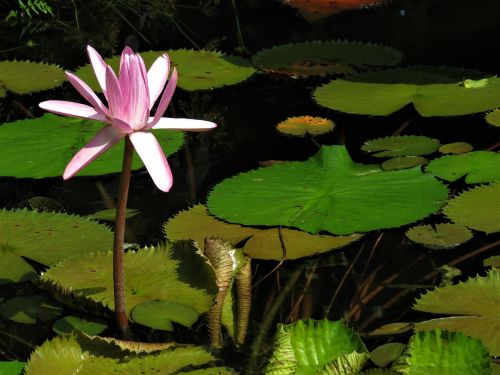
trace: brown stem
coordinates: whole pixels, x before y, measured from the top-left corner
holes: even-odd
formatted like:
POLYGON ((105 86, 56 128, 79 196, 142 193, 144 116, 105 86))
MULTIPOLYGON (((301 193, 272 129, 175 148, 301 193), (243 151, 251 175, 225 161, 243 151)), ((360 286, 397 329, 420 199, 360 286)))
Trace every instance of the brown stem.
POLYGON ((131 168, 133 153, 133 147, 129 137, 126 137, 123 157, 122 170, 120 178, 116 212, 113 254, 113 270, 114 292, 116 322, 119 330, 123 338, 127 338, 129 334, 129 328, 126 310, 125 291, 124 262, 124 242, 126 210, 131 172, 131 168))

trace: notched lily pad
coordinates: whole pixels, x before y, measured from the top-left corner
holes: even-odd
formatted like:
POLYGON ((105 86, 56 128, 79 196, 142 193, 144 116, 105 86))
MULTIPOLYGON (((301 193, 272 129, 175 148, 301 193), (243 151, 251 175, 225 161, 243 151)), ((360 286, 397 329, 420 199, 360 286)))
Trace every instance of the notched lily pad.
POLYGON ((199 314, 193 307, 179 303, 168 301, 149 301, 136 305, 131 312, 131 318, 136 322, 147 326, 156 329, 171 331, 173 330, 172 322, 175 322, 187 327, 190 327, 198 320, 199 314))
POLYGON ((444 249, 456 247, 468 241, 472 238, 472 234, 470 230, 463 226, 455 224, 444 223, 446 224, 436 224, 434 227, 430 225, 422 225, 411 228, 406 232, 406 236, 412 241, 430 249, 444 249))
POLYGON ((259 52, 253 58, 254 65, 265 71, 296 77, 321 76, 332 74, 345 74, 352 73, 359 69, 365 69, 375 66, 392 66, 398 64, 402 57, 399 51, 385 46, 337 40, 329 41, 312 41, 279 45, 259 52))
POLYGON ((361 148, 364 151, 371 153, 376 157, 388 157, 411 156, 417 156, 431 154, 439 148, 440 144, 439 140, 423 136, 408 135, 404 136, 394 136, 370 140, 365 142, 361 148))
POLYGON ((281 133, 288 135, 302 137, 309 135, 314 136, 322 134, 333 131, 335 124, 331 120, 319 117, 307 116, 290 117, 284 121, 280 122, 277 126, 277 130, 281 133))
POLYGON ((38 295, 25 297, 21 296, 12 298, 5 301, 0 304, 0 314, 6 319, 14 321, 18 323, 31 324, 36 324, 38 320, 45 322, 56 318, 60 315, 62 308, 45 297, 38 295))
POLYGON ((86 319, 76 316, 66 316, 55 321, 52 327, 53 331, 59 334, 69 334, 74 331, 77 330, 81 331, 89 335, 97 335, 103 332, 108 326, 105 322, 98 320, 90 320, 86 319))
POLYGON ((395 170, 399 170, 411 168, 424 165, 429 161, 426 158, 418 156, 403 156, 387 160, 381 164, 381 168, 386 171, 395 170))
POLYGON ((464 142, 453 142, 455 143, 450 143, 442 145, 438 150, 440 153, 447 154, 461 154, 473 151, 473 146, 468 143, 464 142))
POLYGON ((486 122, 491 125, 494 126, 500 127, 500 109, 494 109, 494 110, 486 114, 485 117, 486 122))

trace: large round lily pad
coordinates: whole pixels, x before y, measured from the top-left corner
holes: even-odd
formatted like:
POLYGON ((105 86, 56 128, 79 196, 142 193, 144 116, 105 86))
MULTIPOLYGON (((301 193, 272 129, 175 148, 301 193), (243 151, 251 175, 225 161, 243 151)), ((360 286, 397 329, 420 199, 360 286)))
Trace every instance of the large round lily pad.
MULTIPOLYGON (((0 127, 0 176, 9 176, 21 178, 40 178, 62 176, 65 168, 71 159, 104 125, 99 122, 46 114, 40 118, 23 120, 5 124, 0 127)), ((92 176, 120 172, 122 164, 124 142, 120 142, 95 160, 82 170, 78 175, 83 176, 92 176)), ((183 133, 179 131, 155 130, 153 132, 167 156, 177 151, 183 144, 183 133)), ((132 169, 140 169, 143 165, 141 159, 136 155, 133 159, 132 169)))
POLYGON ((58 86, 64 82, 66 78, 62 69, 56 65, 52 65, 27 61, 0 61, 0 98, 4 97, 7 91, 11 91, 18 94, 24 94, 53 88, 58 86))
POLYGON ((282 259, 295 259, 320 253, 343 247, 362 237, 357 234, 345 236, 312 235, 306 232, 285 228, 281 228, 281 234, 286 250, 285 255, 280 241, 278 228, 264 229, 245 227, 235 224, 230 224, 219 220, 209 214, 205 206, 196 205, 186 211, 182 211, 168 221, 164 226, 167 238, 171 240, 186 240, 191 239, 196 240, 199 244, 203 244, 206 237, 213 236, 218 237, 230 242, 234 246, 248 238, 243 247, 243 251, 252 258, 281 260, 282 259))
POLYGON ((406 136, 394 136, 370 140, 365 142, 361 148, 364 151, 372 153, 375 157, 388 157, 411 156, 416 156, 430 154, 437 150, 439 148, 440 144, 439 140, 423 136, 408 135, 406 136))
POLYGON ((493 77, 485 78, 488 74, 449 67, 416 66, 412 67, 390 69, 383 71, 363 73, 335 80, 316 89, 313 95, 318 104, 331 109, 354 114, 377 115, 386 116, 412 103, 417 111, 423 116, 454 116, 482 112, 498 107, 500 100, 500 78, 493 77))
POLYGON ((446 199, 448 191, 445 186, 430 175, 421 173, 420 168, 383 172, 378 165, 364 165, 353 162, 344 146, 328 146, 322 148, 316 155, 304 162, 292 162, 284 164, 278 164, 244 173, 225 180, 217 185, 210 194, 208 200, 208 207, 211 213, 226 221, 248 225, 285 226, 296 227, 312 233, 316 233, 323 230, 339 235, 385 228, 396 227, 416 221, 439 209, 446 199))
POLYGON ((0 210, 0 284, 4 283, 24 281, 29 279, 36 275, 35 270, 20 256, 32 259, 42 264, 49 265, 71 256, 112 248, 113 236, 109 228, 103 225, 84 218, 60 213, 40 212, 24 210, 13 211, 5 210, 0 210))
POLYGON ((460 331, 470 336, 481 340, 493 356, 500 356, 500 272, 491 270, 486 277, 478 276, 457 284, 437 288, 422 295, 416 302, 412 309, 439 314, 453 314, 454 316, 430 320, 415 324, 416 330, 431 330, 437 328, 452 331, 460 331))
POLYGON ((261 70, 297 77, 314 76, 321 76, 329 74, 340 74, 351 73, 358 69, 376 66, 392 66, 398 64, 402 57, 401 53, 394 49, 384 46, 339 40, 329 41, 312 41, 275 46, 269 49, 262 50, 253 57, 254 64, 261 70))
POLYGON ((472 238, 472 234, 470 230, 463 226, 455 224, 446 223, 442 224, 436 224, 434 227, 430 225, 422 225, 411 228, 405 233, 407 237, 414 242, 431 249, 443 249, 456 247, 468 241, 472 238))
MULTIPOLYGON (((188 242, 183 242, 170 246, 162 246, 155 248, 144 248, 137 252, 127 252, 124 257, 125 282, 125 294, 128 314, 134 316, 133 311, 136 306, 152 301, 169 301, 170 305, 179 304, 184 305, 198 315, 205 312, 211 307, 216 290, 215 279, 211 273, 201 271, 205 268, 204 260, 188 242)), ((99 303, 113 310, 114 306, 112 267, 112 253, 108 252, 70 258, 50 268, 41 276, 42 286, 56 294, 60 298, 65 298, 72 295, 99 303)), ((195 319, 191 318, 187 320, 183 309, 171 309, 170 320, 185 324, 194 323, 195 319), (176 313, 180 314, 177 318, 171 315, 176 313)), ((154 320, 140 319, 141 324, 152 326, 156 324, 154 320)), ((148 306, 150 315, 154 317, 151 311, 156 307, 161 310, 165 307, 161 304, 148 306)), ((75 308, 84 308, 83 304, 76 304, 75 308)))
POLYGON ((500 231, 500 196, 500 181, 489 185, 479 186, 471 190, 465 191, 460 195, 453 198, 449 201, 444 209, 444 213, 449 219, 458 224, 463 225, 476 230, 488 233, 492 233, 500 231))
POLYGON ((443 156, 430 162, 426 168, 426 171, 433 174, 438 177, 451 182, 455 181, 465 176, 465 182, 469 184, 496 181, 500 180, 500 154, 495 152, 487 151, 476 151, 458 155, 449 155, 443 156))
MULTIPOLYGON (((235 56, 225 55, 221 52, 200 50, 194 50, 178 49, 180 50, 162 51, 149 51, 140 53, 148 69, 158 57, 165 53, 167 53, 171 61, 172 66, 176 66, 179 74, 177 86, 188 91, 204 90, 222 87, 228 85, 233 85, 245 80, 253 74, 255 70, 247 60, 235 56)), ((76 71, 76 75, 82 79, 95 91, 100 92, 101 89, 98 83, 91 65, 87 64, 76 71)), ((105 59, 105 62, 111 66, 115 72, 119 71, 120 56, 115 56, 105 59)))

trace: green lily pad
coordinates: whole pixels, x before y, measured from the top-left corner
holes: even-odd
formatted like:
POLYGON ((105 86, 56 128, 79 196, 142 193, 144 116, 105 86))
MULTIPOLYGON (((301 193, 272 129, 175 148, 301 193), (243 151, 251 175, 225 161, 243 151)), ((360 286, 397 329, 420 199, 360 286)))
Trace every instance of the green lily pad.
POLYGON ((11 91, 18 94, 25 94, 38 91, 50 89, 58 86, 66 80, 64 72, 60 67, 43 63, 39 63, 27 61, 0 61, 0 98, 5 97, 7 91, 11 91))
POLYGON ((367 361, 369 357, 368 353, 359 353, 355 351, 348 354, 341 355, 336 359, 327 364, 322 368, 315 373, 321 375, 344 375, 359 374, 361 370, 367 361))
POLYGON ((44 211, 57 212, 65 212, 65 208, 58 202, 50 198, 45 197, 41 196, 36 196, 27 199, 21 202, 18 206, 18 208, 26 208, 30 210, 44 211))
MULTIPOLYGON (((193 368, 204 368, 208 374, 215 359, 208 351, 201 347, 188 345, 164 344, 153 346, 149 344, 130 342, 121 342, 117 340, 86 336, 80 333, 75 333, 68 336, 58 336, 51 340, 45 342, 32 353, 25 371, 27 375, 80 374, 84 375, 111 374, 123 375, 130 374, 156 375, 161 374, 175 374, 184 373, 183 369, 188 372, 193 368)), ((233 374, 231 370, 227 369, 219 374, 233 374)), ((212 372, 213 375, 220 372, 212 372)))
POLYGON ((284 226, 296 227, 312 233, 316 233, 323 230, 336 234, 346 234, 400 226, 420 219, 437 210, 447 197, 447 188, 428 174, 424 174, 417 168, 398 171, 383 171, 376 165, 354 164, 344 146, 326 146, 307 161, 278 164, 248 172, 227 179, 217 185, 210 194, 208 200, 208 207, 211 213, 226 221, 249 225, 284 226))
POLYGON ((405 344, 394 342, 383 344, 383 345, 379 346, 370 352, 370 360, 378 366, 381 367, 385 367, 392 362, 399 358, 402 354, 406 347, 405 344))
POLYGON ((84 319, 80 317, 76 316, 66 316, 59 319, 54 323, 52 327, 53 331, 59 334, 69 334, 75 330, 81 331, 89 335, 97 335, 104 331, 108 326, 107 324, 102 321, 84 319))
MULTIPOLYGON (((178 49, 176 50, 166 51, 170 58, 172 66, 176 66, 179 73, 177 86, 188 91, 204 90, 222 87, 239 83, 250 77, 256 71, 247 60, 234 56, 226 55, 220 52, 215 51, 178 49)), ((102 92, 98 83, 91 65, 87 64, 76 71, 76 75, 87 83, 95 92, 102 92)), ((165 53, 165 51, 149 51, 140 53, 148 69, 158 57, 165 53)), ((105 62, 112 67, 115 72, 119 71, 120 56, 112 56, 114 57, 105 59, 105 62)))
MULTIPOLYGON (((168 246, 163 245, 155 248, 144 248, 137 252, 127 252, 124 257, 124 267, 126 278, 125 293, 128 315, 133 317, 135 307, 144 303, 154 301, 170 301, 170 308, 177 304, 187 306, 177 306, 169 312, 168 320, 172 320, 186 325, 195 321, 199 314, 206 312, 211 306, 217 289, 213 275, 206 270, 205 260, 198 254, 196 249, 188 242, 181 242, 168 246), (189 307, 189 316, 186 316, 186 311, 189 307)), ((73 257, 50 268, 41 277, 42 286, 67 301, 69 296, 93 301, 113 310, 114 306, 112 267, 112 252, 73 257)), ((145 319, 143 314, 139 313, 139 318, 144 325, 151 326, 156 324, 153 320, 145 319)), ((84 304, 77 303, 72 307, 84 309, 84 304)), ((140 310, 147 308, 146 304, 140 310)))
POLYGON ((402 334, 408 332, 413 328, 413 324, 412 323, 402 322, 398 322, 396 323, 392 323, 386 324, 372 331, 367 335, 372 336, 378 336, 391 335, 402 334))
POLYGON ((456 314, 450 317, 434 319, 415 324, 415 330, 420 331, 426 331, 438 328, 453 331, 460 331, 483 342, 493 356, 500 356, 500 292, 500 272, 491 270, 486 277, 479 277, 470 278, 465 282, 461 282, 456 285, 451 285, 437 288, 424 294, 418 299, 412 309, 439 314, 456 314))
POLYGON ((5 301, 0 304, 0 314, 5 318, 19 323, 30 324, 36 324, 37 320, 40 320, 45 322, 56 318, 60 315, 62 308, 56 305, 45 297, 38 295, 24 297, 14 297, 5 301))
POLYGON ((21 375, 23 372, 24 367, 26 366, 26 362, 16 361, 0 361, 0 374, 5 375, 21 375))
POLYGON ((398 170, 406 169, 424 165, 429 161, 426 158, 418 156, 404 156, 395 158, 386 161, 381 164, 381 168, 385 171, 398 170))
POLYGON ((433 174, 438 177, 451 182, 455 181, 465 176, 465 182, 469 184, 488 182, 500 180, 500 154, 492 151, 476 151, 458 155, 449 155, 443 156, 430 162, 426 168, 426 171, 433 174))
MULTIPOLYGON (((114 222, 116 217, 116 209, 112 208, 111 209, 107 209, 96 212, 89 216, 89 218, 96 220, 114 222)), ((126 219, 129 219, 134 217, 141 213, 140 212, 140 211, 136 209, 131 209, 127 208, 125 213, 126 215, 126 219)))
POLYGON ((460 154, 467 153, 474 150, 473 146, 468 143, 464 142, 454 142, 452 143, 445 144, 439 147, 438 151, 444 154, 460 154))
POLYGON ((36 275, 35 270, 20 256, 35 260, 41 264, 50 265, 68 257, 100 250, 107 250, 112 246, 113 236, 108 227, 84 218, 60 213, 40 212, 24 210, 11 211, 5 210, 0 210, 0 284, 30 280, 36 275))
POLYGON ((486 258, 483 262, 483 263, 485 267, 500 268, 500 255, 496 255, 498 256, 493 256, 486 258))
POLYGON ((500 231, 500 210, 494 208, 500 207, 500 181, 489 185, 479 186, 473 189, 466 191, 459 195, 449 200, 444 209, 444 213, 449 219, 458 224, 463 225, 476 230, 485 232, 489 234, 500 231))
POLYGON ((488 124, 495 126, 500 127, 500 109, 494 109, 494 110, 486 114, 485 119, 488 124))
POLYGON ((198 320, 199 314, 193 307, 179 303, 167 301, 149 301, 136 305, 131 312, 131 318, 136 322, 147 326, 156 329, 171 331, 173 330, 172 322, 175 322, 187 327, 190 327, 198 320))
POLYGON ((313 95, 318 104, 331 109, 353 114, 376 115, 386 116, 391 114, 411 103, 422 116, 455 116, 487 111, 497 107, 500 100, 500 78, 492 77, 487 78, 487 82, 481 87, 476 88, 466 87, 463 83, 464 77, 483 78, 488 74, 449 67, 414 66, 403 68, 397 68, 381 71, 364 73, 334 80, 316 89, 313 95))
POLYGON ((406 236, 412 241, 430 249, 444 249, 456 247, 468 241, 472 238, 472 234, 470 230, 463 226, 455 224, 444 223, 446 224, 436 224, 434 228, 430 225, 422 225, 411 228, 406 232, 406 236))
POLYGON ((280 122, 277 126, 277 130, 281 133, 288 135, 302 137, 309 135, 314 136, 322 134, 333 131, 335 124, 331 120, 319 117, 307 116, 300 116, 296 117, 292 117, 288 118, 284 121, 280 122))
POLYGON ((286 255, 283 251, 278 228, 264 229, 245 227, 235 224, 230 224, 219 220, 208 214, 206 207, 201 205, 196 205, 186 211, 182 211, 168 221, 164 226, 164 230, 168 239, 173 240, 185 240, 192 239, 203 245, 206 237, 213 236, 218 237, 230 242, 234 246, 246 239, 248 239, 243 246, 243 251, 252 258, 281 260, 285 254, 285 259, 295 259, 329 251, 345 246, 359 239, 361 235, 338 236, 312 235, 306 232, 285 228, 281 228, 281 236, 286 248, 286 255))
MULTIPOLYGON (((34 119, 21 120, 1 125, 0 130, 0 176, 9 176, 21 178, 41 178, 62 176, 65 168, 71 159, 104 125, 99 122, 46 114, 40 118, 34 119)), ((78 175, 83 176, 90 176, 121 172, 124 142, 120 142, 80 171, 78 175)), ((167 156, 177 151, 183 144, 184 134, 178 131, 154 130, 153 132, 167 156)), ((139 169, 143 167, 141 159, 135 155, 132 165, 133 170, 139 169)))
POLYGON ((370 140, 365 142, 361 148, 364 151, 372 153, 376 157, 388 157, 411 156, 419 156, 433 153, 439 148, 440 144, 439 140, 423 136, 407 135, 409 136, 394 136, 370 140))
POLYGON ((398 64, 402 57, 401 52, 388 47, 364 43, 334 40, 330 41, 312 41, 275 46, 269 49, 262 50, 253 57, 253 62, 260 70, 296 77, 319 76, 330 74, 342 74, 355 72, 355 69, 364 69, 375 66, 392 66, 398 64))
POLYGON ((366 353, 366 349, 358 335, 341 321, 318 320, 308 320, 301 320, 289 325, 279 324, 275 338, 274 349, 264 372, 266 374, 296 374, 300 375, 315 374, 326 365, 342 356, 356 352, 360 354, 366 353))
POLYGON ((462 333, 446 332, 437 330, 429 332, 418 332, 409 345, 409 352, 410 356, 406 359, 409 365, 409 375, 440 375, 444 374, 463 375, 469 375, 473 374, 482 375, 491 375, 491 370, 490 359, 487 351, 480 341, 469 337, 462 333))

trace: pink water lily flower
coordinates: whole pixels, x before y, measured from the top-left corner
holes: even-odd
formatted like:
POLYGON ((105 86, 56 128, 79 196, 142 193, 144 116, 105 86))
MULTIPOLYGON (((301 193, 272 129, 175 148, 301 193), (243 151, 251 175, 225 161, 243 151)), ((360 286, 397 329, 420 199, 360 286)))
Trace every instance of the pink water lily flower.
POLYGON ((168 106, 175 90, 177 81, 177 72, 175 67, 167 84, 170 67, 169 57, 165 54, 159 57, 147 72, 143 59, 126 46, 121 55, 119 77, 104 61, 95 49, 88 45, 87 50, 94 71, 108 104, 108 108, 85 82, 70 72, 65 72, 69 81, 90 105, 66 101, 50 100, 38 104, 42 109, 62 115, 101 121, 107 124, 73 158, 64 170, 63 179, 69 179, 100 155, 124 138, 128 136, 131 142, 147 169, 157 187, 164 192, 169 191, 173 182, 172 173, 160 145, 150 130, 161 129, 200 131, 208 130, 217 127, 214 123, 201 120, 162 117, 168 106), (150 118, 150 112, 161 93, 162 94, 154 116, 150 118))

